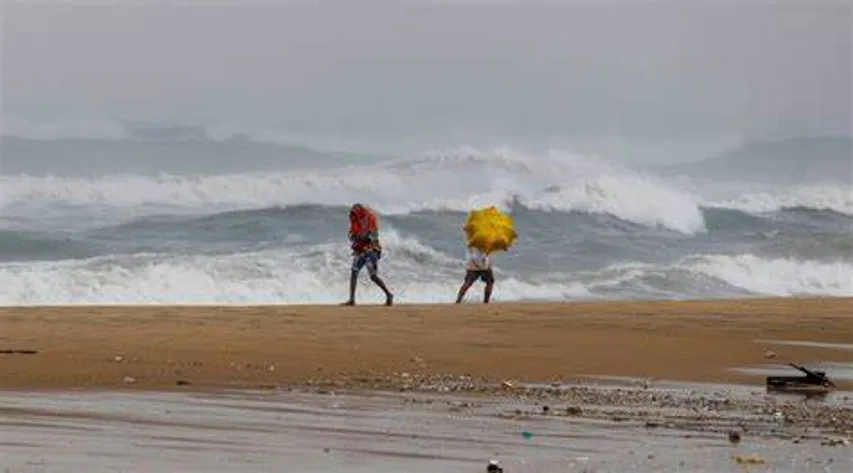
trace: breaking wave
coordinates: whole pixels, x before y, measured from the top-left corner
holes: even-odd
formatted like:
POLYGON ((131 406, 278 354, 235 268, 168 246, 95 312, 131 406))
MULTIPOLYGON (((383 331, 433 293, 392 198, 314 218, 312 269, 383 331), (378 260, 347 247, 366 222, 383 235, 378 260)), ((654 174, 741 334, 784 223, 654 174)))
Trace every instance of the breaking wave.
MULTIPOLYGON (((198 304, 335 303, 344 296, 350 255, 338 245, 302 243, 283 248, 227 254, 167 254, 145 253, 30 263, 10 262, 0 264, 0 305, 84 304, 198 304)), ((593 271, 542 274, 530 276, 496 267, 499 280, 494 297, 496 301, 531 300, 560 300, 644 297, 694 297, 754 295, 853 295, 853 262, 815 262, 781 258, 765 258, 749 254, 721 255, 694 255, 667 263, 645 263, 615 264, 593 271)), ((463 273, 459 256, 443 253, 411 236, 405 236, 394 230, 387 230, 385 240, 386 251, 381 264, 384 275, 401 302, 450 302, 463 273)), ((380 300, 380 293, 364 277, 360 297, 363 301, 380 300)))
POLYGON ((466 211, 474 206, 513 202, 527 208, 555 212, 583 212, 608 215, 643 226, 660 227, 688 234, 707 231, 702 207, 728 208, 756 214, 792 208, 822 209, 853 216, 853 189, 822 187, 744 193, 722 201, 710 201, 697 193, 688 192, 657 177, 621 168, 605 161, 557 152, 542 156, 527 156, 504 149, 485 152, 470 149, 431 155, 410 161, 348 166, 325 171, 305 171, 253 174, 133 176, 61 177, 20 175, 0 177, 0 207, 6 215, 20 215, 56 207, 65 212, 74 207, 120 212, 132 209, 133 214, 188 213, 310 205, 343 206, 355 201, 367 202, 384 214, 403 215, 421 211, 466 211))
MULTIPOLYGON (((506 148, 486 150, 463 148, 423 154, 413 159, 376 162, 355 161, 333 168, 250 173, 145 176, 131 174, 86 176, 0 175, 0 303, 7 305, 121 303, 324 303, 337 301, 344 295, 349 259, 341 229, 348 204, 358 201, 370 204, 384 216, 382 270, 403 303, 451 301, 461 275, 460 221, 473 206, 500 205, 512 211, 522 236, 517 249, 497 259, 500 280, 494 300, 747 296, 752 295, 853 295, 853 189, 829 185, 725 188, 675 180, 613 164, 603 159, 557 151, 539 155, 522 154, 506 148)), ((360 292, 368 301, 374 292, 369 283, 360 292)))

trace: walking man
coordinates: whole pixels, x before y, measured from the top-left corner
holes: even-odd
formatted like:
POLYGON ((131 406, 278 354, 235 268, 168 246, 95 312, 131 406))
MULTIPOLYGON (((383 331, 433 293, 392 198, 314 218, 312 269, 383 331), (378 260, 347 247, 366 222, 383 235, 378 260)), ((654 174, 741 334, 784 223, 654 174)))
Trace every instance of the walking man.
POLYGON ((385 293, 386 299, 385 305, 390 307, 393 303, 393 295, 378 274, 378 265, 381 258, 382 249, 379 242, 378 219, 374 211, 361 204, 357 203, 351 206, 349 215, 350 223, 350 229, 348 234, 353 254, 353 260, 351 270, 349 290, 349 298, 343 305, 355 306, 355 294, 359 275, 362 268, 366 267, 372 281, 385 293))
POLYGON ((466 266, 466 273, 462 284, 457 295, 456 304, 461 303, 465 295, 472 285, 479 279, 485 282, 483 302, 485 304, 489 303, 493 288, 494 282, 492 267, 491 257, 483 252, 473 247, 468 247, 466 266))

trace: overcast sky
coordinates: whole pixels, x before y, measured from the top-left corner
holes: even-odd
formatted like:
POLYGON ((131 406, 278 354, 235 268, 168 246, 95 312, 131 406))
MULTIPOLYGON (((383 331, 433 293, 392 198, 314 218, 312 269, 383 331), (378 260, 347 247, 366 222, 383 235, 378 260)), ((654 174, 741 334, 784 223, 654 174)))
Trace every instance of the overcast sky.
POLYGON ((433 128, 484 130, 496 132, 588 136, 617 135, 655 139, 752 134, 770 135, 851 132, 851 7, 839 1, 833 6, 820 0, 785 6, 740 5, 712 6, 710 2, 581 4, 541 6, 375 6, 353 0, 348 7, 250 6, 181 6, 76 6, 4 2, 2 84, 4 115, 42 112, 89 115, 215 121, 229 117, 319 130, 393 134, 433 128))

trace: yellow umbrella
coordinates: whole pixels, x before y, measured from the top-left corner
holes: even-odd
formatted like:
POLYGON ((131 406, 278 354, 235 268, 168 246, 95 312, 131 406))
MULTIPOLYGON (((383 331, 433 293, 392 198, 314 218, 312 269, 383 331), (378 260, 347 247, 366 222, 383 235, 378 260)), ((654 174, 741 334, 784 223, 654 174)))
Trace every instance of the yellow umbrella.
POLYGON ((514 223, 511 216, 498 210, 494 205, 486 208, 472 210, 467 217, 464 228, 466 234, 468 246, 476 248, 487 254, 497 251, 505 251, 512 246, 517 238, 517 234, 514 228, 514 223))

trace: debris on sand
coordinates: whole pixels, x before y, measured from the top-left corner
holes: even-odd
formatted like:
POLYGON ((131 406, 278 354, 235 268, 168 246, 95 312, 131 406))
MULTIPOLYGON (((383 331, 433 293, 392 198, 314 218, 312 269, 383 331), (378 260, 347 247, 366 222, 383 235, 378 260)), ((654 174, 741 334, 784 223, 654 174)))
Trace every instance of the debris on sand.
POLYGON ((767 462, 762 458, 756 454, 753 454, 748 456, 743 456, 739 455, 734 457, 734 460, 739 464, 763 464, 767 462))
POLYGON ((488 464, 486 469, 487 473, 502 473, 504 472, 503 468, 499 466, 499 462, 496 460, 490 460, 488 464))
POLYGON ((740 431, 736 430, 732 430, 728 433, 728 437, 731 444, 736 444, 740 443, 742 437, 740 431))
POLYGON ((823 446, 846 446, 850 444, 849 440, 845 438, 829 438, 822 441, 821 444, 823 446))
POLYGON ((0 349, 0 354, 37 354, 38 352, 37 350, 29 349, 0 349))
POLYGON ((426 361, 422 358, 416 355, 415 355, 410 358, 410 362, 419 368, 423 369, 427 367, 427 365, 426 361))
MULTIPOLYGON (((365 376, 351 377, 326 374, 310 379, 300 387, 313 391, 326 390, 363 390, 415 393, 407 396, 416 399, 428 394, 471 395, 471 399, 454 399, 460 401, 472 401, 481 396, 494 396, 512 401, 514 405, 496 414, 503 418, 516 421, 543 418, 546 404, 549 418, 608 420, 614 418, 631 421, 649 428, 684 429, 691 431, 712 431, 722 438, 726 438, 731 430, 738 430, 742 444, 747 432, 771 431, 791 439, 822 431, 829 435, 850 438, 853 427, 853 406, 848 403, 804 403, 800 400, 766 396, 763 389, 742 396, 724 388, 676 390, 644 389, 634 386, 602 387, 594 385, 568 384, 555 388, 548 385, 530 385, 514 380, 509 390, 504 383, 506 378, 493 378, 454 374, 423 374, 410 372, 406 378, 400 373, 375 373, 365 376)), ((454 411, 463 406, 448 406, 454 411)))
POLYGON ((827 376, 825 372, 819 371, 813 371, 793 363, 789 363, 790 366, 804 373, 804 376, 768 376, 766 379, 766 387, 768 391, 793 392, 811 394, 826 393, 833 389, 835 385, 827 376))

